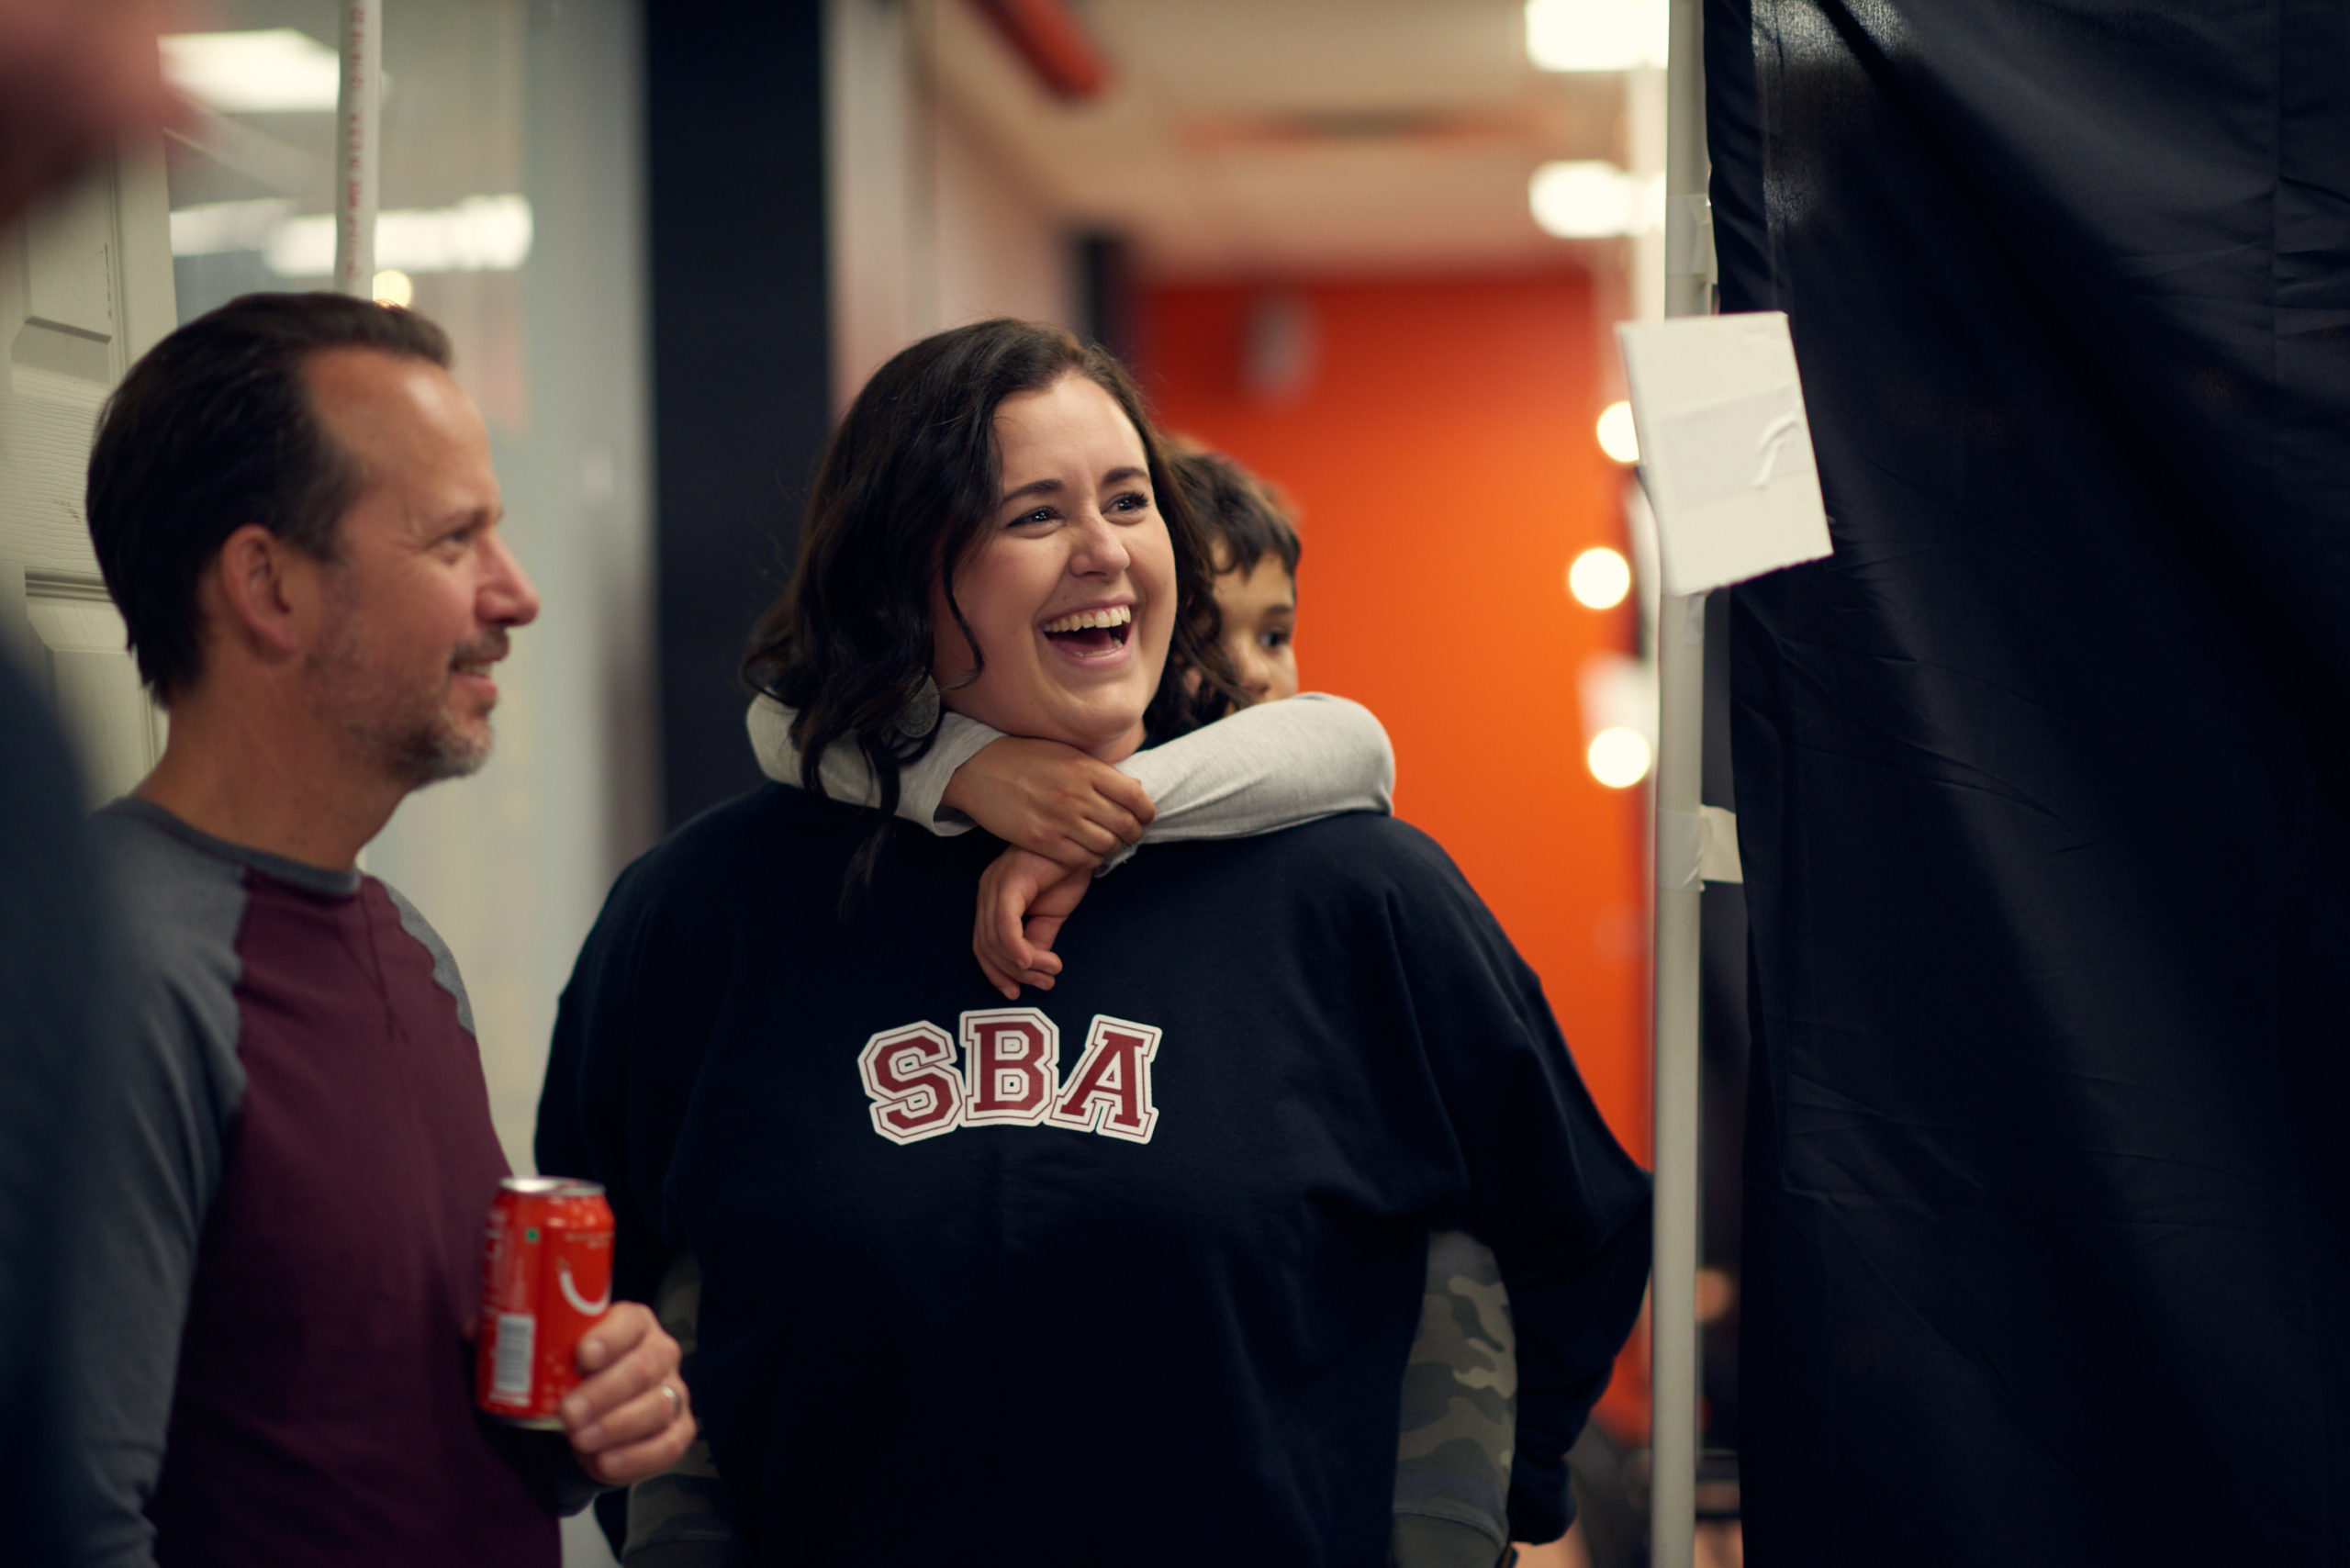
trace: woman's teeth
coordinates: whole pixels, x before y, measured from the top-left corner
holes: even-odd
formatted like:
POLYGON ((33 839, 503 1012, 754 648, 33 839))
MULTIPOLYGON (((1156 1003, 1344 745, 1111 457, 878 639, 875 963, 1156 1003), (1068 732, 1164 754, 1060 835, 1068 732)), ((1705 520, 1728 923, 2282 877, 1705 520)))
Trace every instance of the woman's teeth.
POLYGON ((1074 612, 1044 623, 1040 629, 1046 634, 1063 633, 1085 630, 1114 628, 1131 623, 1131 606, 1118 606, 1112 609, 1074 612))

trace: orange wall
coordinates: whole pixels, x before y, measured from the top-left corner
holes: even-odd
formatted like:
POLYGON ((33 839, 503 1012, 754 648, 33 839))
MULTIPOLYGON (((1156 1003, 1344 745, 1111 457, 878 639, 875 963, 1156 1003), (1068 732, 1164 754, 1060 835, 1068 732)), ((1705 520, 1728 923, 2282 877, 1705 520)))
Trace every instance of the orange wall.
POLYGON ((1613 792, 1593 780, 1585 766, 1575 674, 1591 654, 1632 647, 1632 608, 1594 613, 1567 597, 1564 568, 1577 552, 1597 543, 1623 548, 1618 472, 1597 449, 1592 431, 1602 400, 1598 353, 1606 340, 1582 273, 1490 279, 1333 285, 1284 289, 1305 302, 1314 325, 1315 372, 1294 398, 1270 405, 1242 386, 1244 322, 1259 291, 1242 287, 1166 288, 1144 296, 1136 364, 1165 424, 1224 451, 1283 487, 1299 510, 1304 540, 1298 650, 1304 686, 1361 700, 1385 722, 1399 755, 1398 813, 1432 834, 1451 854, 1538 973, 1597 1102, 1622 1142, 1646 1163, 1650 1146, 1640 790, 1613 792))

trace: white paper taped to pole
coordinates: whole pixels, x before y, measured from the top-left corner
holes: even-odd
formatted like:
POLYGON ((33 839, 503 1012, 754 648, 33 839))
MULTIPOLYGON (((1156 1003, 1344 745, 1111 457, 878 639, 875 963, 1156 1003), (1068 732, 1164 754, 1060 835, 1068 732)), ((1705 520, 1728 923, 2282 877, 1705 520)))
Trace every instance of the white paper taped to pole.
POLYGON ((1694 595, 1795 564, 1828 556, 1831 548, 1786 316, 1779 311, 1618 325, 1640 454, 1640 476, 1657 519, 1664 590, 1673 595, 1694 595))

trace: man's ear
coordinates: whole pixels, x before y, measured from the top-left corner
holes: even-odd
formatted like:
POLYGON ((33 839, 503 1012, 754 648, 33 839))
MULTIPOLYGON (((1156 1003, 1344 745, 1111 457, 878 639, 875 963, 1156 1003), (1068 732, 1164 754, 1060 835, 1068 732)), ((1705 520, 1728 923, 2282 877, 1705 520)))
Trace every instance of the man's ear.
POLYGON ((207 593, 223 634, 241 640, 252 653, 267 661, 285 659, 300 653, 317 616, 316 604, 324 586, 319 581, 319 564, 259 523, 239 527, 226 540, 208 574, 207 593))

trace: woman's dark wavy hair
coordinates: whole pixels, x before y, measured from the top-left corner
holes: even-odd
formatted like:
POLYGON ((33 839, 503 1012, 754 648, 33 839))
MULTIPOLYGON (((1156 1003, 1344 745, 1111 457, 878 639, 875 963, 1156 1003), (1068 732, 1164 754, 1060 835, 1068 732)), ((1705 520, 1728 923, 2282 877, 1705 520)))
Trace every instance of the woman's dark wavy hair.
POLYGON ((955 591, 955 573, 981 540, 997 510, 1002 484, 993 418, 1006 398, 1047 388, 1068 375, 1084 375, 1113 397, 1142 439, 1153 495, 1172 540, 1179 604, 1167 667, 1144 719, 1153 739, 1167 740, 1216 716, 1237 702, 1237 681, 1219 644, 1208 542, 1131 379, 1113 356, 1054 327, 1001 318, 941 332, 907 348, 874 373, 830 442, 809 502, 791 581, 756 625, 742 672, 752 688, 798 711, 793 731, 806 790, 823 796, 819 767, 829 745, 854 743, 881 789, 877 826, 851 866, 843 913, 871 878, 899 801, 899 769, 926 753, 935 732, 909 736, 899 722, 916 702, 933 663, 930 588, 943 577, 947 605, 978 652, 955 591))

